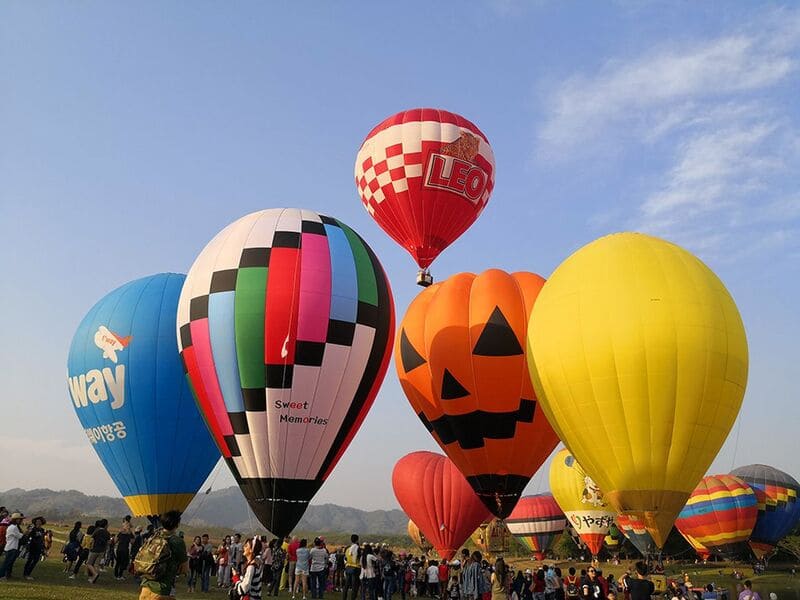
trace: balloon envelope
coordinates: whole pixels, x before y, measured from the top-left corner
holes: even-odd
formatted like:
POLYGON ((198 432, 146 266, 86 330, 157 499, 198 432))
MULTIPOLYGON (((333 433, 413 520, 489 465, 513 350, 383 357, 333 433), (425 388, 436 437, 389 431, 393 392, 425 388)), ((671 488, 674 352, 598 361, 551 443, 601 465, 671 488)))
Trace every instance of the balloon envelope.
POLYGON ((546 494, 521 497, 511 514, 505 522, 511 534, 533 552, 544 554, 557 535, 561 534, 566 526, 566 518, 552 495, 546 494))
POLYGON ((423 553, 427 554, 433 547, 427 540, 416 524, 410 518, 407 525, 407 532, 412 541, 423 553))
POLYGON ((634 516, 626 515, 617 515, 617 522, 619 529, 623 534, 634 546, 645 557, 658 551, 658 547, 654 540, 650 534, 644 521, 634 516))
POLYGON ((449 561, 477 526, 488 517, 488 512, 454 464, 444 456, 430 452, 420 451, 406 455, 397 462, 393 470, 392 483, 395 495, 404 512, 411 518, 442 558, 449 561))
POLYGON ((523 348, 529 315, 544 280, 533 273, 508 273, 493 268, 479 275, 464 272, 427 288, 411 303, 401 324, 395 347, 395 364, 402 387, 415 412, 437 442, 458 467, 492 513, 502 519, 509 515, 527 483, 558 443, 556 435, 537 405, 526 364, 523 348))
POLYGON ((718 452, 738 414, 747 380, 748 354, 744 329, 735 303, 717 276, 696 257, 674 244, 642 234, 622 233, 603 237, 578 250, 554 271, 535 303, 528 332, 529 365, 542 408, 561 439, 602 490, 616 512, 638 516, 661 548, 678 513, 718 452))
POLYGON ((163 273, 132 281, 105 295, 85 316, 73 337, 68 358, 68 386, 73 406, 86 434, 104 466, 135 516, 157 515, 167 511, 185 509, 220 457, 192 398, 177 351, 173 326, 184 274, 163 273))
POLYGON ((502 554, 509 551, 511 534, 502 520, 495 518, 490 521, 482 523, 472 534, 470 537, 473 542, 481 552, 488 556, 495 554, 502 554))
POLYGON ((552 460, 549 474, 550 488, 556 501, 593 556, 597 555, 602 547, 603 541, 614 522, 615 514, 605 501, 602 492, 592 479, 581 467, 568 450, 564 449, 558 452, 552 460))
POLYGON ((276 535, 287 535, 301 518, 309 502, 338 462, 371 407, 387 368, 394 328, 393 304, 388 281, 374 253, 355 232, 339 220, 310 211, 295 209, 270 209, 246 215, 221 231, 202 251, 191 268, 181 295, 177 321, 180 352, 199 405, 219 448, 259 521, 276 535))
POLYGON ((758 514, 755 525, 751 534, 749 543, 757 557, 762 558, 771 553, 778 542, 791 532, 800 520, 800 503, 797 498, 800 493, 800 485, 792 476, 773 467, 760 464, 755 464, 737 468, 730 473, 744 481, 753 489, 757 499, 758 514))
POLYGON ((401 112, 383 121, 368 134, 357 155, 355 167, 355 180, 363 205, 383 230, 411 254, 421 268, 425 268, 475 221, 486 205, 494 185, 494 157, 486 136, 472 123, 460 116, 443 110, 421 108, 401 112))
POLYGON ((690 537, 703 547, 724 556, 732 556, 739 552, 749 538, 755 524, 758 510, 756 496, 751 487, 737 477, 729 475, 714 475, 703 478, 693 492, 675 524, 682 535, 691 542, 690 537))

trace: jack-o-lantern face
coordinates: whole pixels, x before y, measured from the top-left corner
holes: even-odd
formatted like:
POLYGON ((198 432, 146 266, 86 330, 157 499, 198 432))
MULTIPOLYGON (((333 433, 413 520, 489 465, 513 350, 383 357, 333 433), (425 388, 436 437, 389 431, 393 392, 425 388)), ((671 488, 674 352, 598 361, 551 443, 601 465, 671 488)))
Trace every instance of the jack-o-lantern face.
POLYGON ((537 405, 526 362, 524 348, 529 316, 544 279, 532 273, 509 273, 493 269, 478 275, 464 272, 426 289, 409 306, 396 338, 395 362, 402 387, 416 413, 442 448, 465 476, 483 502, 495 516, 503 518, 510 514, 527 483, 558 443, 558 438, 537 405))

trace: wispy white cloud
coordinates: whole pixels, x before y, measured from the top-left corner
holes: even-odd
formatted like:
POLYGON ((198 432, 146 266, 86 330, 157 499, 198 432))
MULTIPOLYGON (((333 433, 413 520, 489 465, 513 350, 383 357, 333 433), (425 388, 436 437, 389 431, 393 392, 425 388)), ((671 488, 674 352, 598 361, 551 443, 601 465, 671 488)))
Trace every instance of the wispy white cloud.
POLYGON ((575 76, 560 84, 547 101, 548 116, 538 134, 536 158, 562 164, 594 154, 598 160, 608 160, 610 145, 621 154, 650 152, 658 166, 650 175, 649 189, 630 213, 628 226, 668 237, 693 248, 711 253, 747 242, 755 249, 768 249, 780 244, 799 244, 788 221, 800 218, 799 201, 787 193, 788 182, 800 183, 796 166, 800 153, 796 106, 779 103, 779 86, 796 80, 800 71, 800 11, 781 10, 764 16, 762 20, 714 39, 666 46, 640 57, 608 61, 596 74, 575 76), (772 219, 767 215, 781 213, 781 219, 772 219))

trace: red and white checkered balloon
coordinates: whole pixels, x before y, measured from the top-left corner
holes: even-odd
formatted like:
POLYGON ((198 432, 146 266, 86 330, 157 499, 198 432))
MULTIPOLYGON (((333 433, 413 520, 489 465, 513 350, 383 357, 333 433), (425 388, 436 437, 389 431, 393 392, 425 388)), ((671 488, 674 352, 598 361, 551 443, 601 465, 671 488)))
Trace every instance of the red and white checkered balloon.
POLYGON ((358 152, 355 167, 355 181, 364 206, 384 231, 409 252, 421 268, 427 268, 435 258, 475 221, 486 205, 494 185, 495 166, 493 153, 486 137, 474 124, 457 114, 435 109, 421 108, 401 112, 383 121, 370 132, 358 152))

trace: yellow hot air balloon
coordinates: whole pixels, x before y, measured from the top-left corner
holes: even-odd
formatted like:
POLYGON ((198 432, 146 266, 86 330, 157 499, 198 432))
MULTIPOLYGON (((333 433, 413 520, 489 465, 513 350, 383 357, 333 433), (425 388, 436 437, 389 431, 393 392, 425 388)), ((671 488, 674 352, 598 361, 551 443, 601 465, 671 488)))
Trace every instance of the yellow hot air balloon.
POLYGON ((413 543, 426 555, 432 550, 433 546, 426 538, 415 523, 410 518, 407 527, 407 532, 413 543))
POLYGON ((616 513, 607 503, 601 490, 590 476, 586 473, 568 450, 564 449, 556 454, 551 463, 549 474, 550 489, 556 501, 568 520, 595 558, 602 547, 603 542, 615 520, 616 513))
POLYGON ((482 523, 471 535, 470 538, 479 550, 490 557, 494 555, 501 555, 509 551, 511 535, 503 520, 495 518, 490 521, 482 523))
POLYGON ((605 493, 605 497, 618 512, 642 519, 657 545, 661 547, 675 519, 724 442, 741 406, 748 373, 748 352, 744 328, 735 303, 718 277, 691 253, 667 241, 638 233, 621 233, 603 237, 578 250, 557 268, 540 292, 528 328, 528 364, 540 404, 560 438, 605 493))

